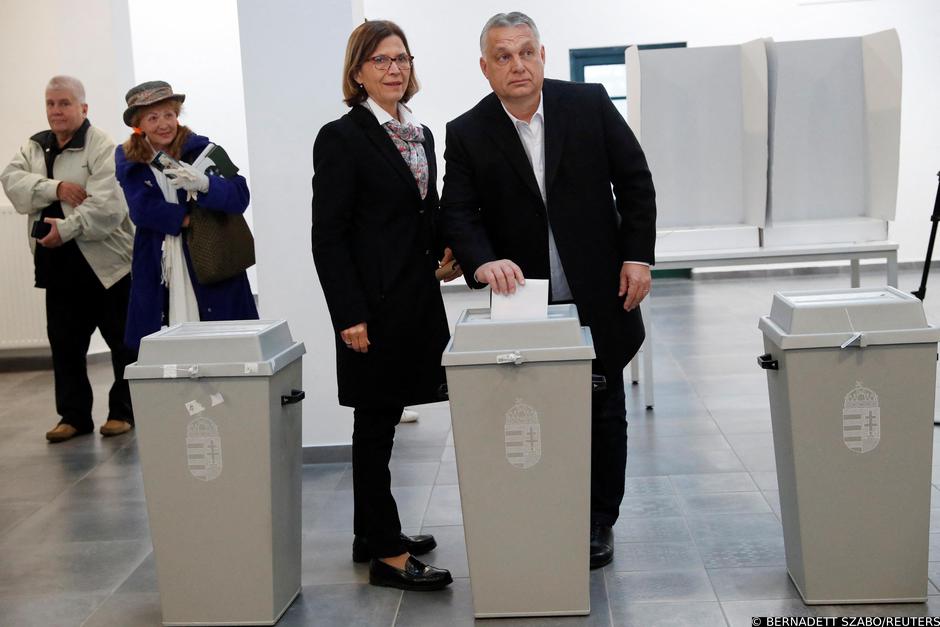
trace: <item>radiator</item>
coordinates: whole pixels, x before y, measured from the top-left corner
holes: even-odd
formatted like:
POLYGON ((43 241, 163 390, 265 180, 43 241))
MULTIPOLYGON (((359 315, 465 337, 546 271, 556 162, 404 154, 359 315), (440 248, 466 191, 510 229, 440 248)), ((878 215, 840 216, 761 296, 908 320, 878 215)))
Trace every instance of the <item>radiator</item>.
POLYGON ((34 288, 34 273, 33 260, 28 245, 26 226, 27 216, 19 214, 9 205, 0 205, 0 351, 39 348, 48 348, 43 290, 34 288))

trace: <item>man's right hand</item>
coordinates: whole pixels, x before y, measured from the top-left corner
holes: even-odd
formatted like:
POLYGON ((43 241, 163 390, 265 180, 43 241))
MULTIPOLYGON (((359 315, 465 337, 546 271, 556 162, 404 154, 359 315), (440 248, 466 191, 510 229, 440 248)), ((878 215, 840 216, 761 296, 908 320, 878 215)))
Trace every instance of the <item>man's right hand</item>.
POLYGON ((367 353, 370 342, 368 338, 367 323, 363 322, 348 328, 340 332, 340 336, 345 345, 350 349, 356 352, 367 353))
POLYGON ((485 263, 478 268, 474 274, 474 278, 477 282, 488 284, 496 294, 513 294, 516 290, 516 284, 525 285, 525 280, 522 272, 517 264, 506 258, 485 263))
POLYGON ((56 194, 59 200, 63 201, 74 207, 81 205, 87 197, 87 193, 83 187, 74 183, 63 181, 57 185, 56 194))

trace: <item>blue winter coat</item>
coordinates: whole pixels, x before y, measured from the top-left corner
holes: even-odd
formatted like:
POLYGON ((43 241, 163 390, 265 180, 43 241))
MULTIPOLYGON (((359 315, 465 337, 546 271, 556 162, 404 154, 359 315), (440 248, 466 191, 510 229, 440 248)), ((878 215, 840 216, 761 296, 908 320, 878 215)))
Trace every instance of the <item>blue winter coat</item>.
MULTIPOLYGON (((132 284, 124 342, 131 348, 138 348, 141 338, 158 330, 167 323, 168 289, 161 282, 162 243, 166 234, 179 235, 187 207, 184 190, 178 191, 179 204, 167 203, 148 164, 128 161, 122 146, 116 148, 116 176, 123 190, 129 209, 130 217, 136 228, 131 271, 132 284)), ((247 277, 244 272, 230 279, 209 285, 201 285, 196 278, 184 239, 184 253, 202 321, 257 319, 258 314, 247 277)), ((225 178, 210 176, 209 193, 199 194, 199 205, 205 208, 230 213, 243 213, 249 204, 249 191, 245 180, 241 175, 225 178)), ((208 138, 193 133, 185 142, 181 160, 190 164, 210 142, 208 138)))

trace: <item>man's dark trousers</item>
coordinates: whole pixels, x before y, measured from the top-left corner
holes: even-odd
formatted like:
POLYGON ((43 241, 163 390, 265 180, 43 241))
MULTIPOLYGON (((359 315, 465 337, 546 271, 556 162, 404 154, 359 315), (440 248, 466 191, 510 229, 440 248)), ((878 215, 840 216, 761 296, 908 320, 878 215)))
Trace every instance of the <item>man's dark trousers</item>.
POLYGON ((52 352, 55 386, 56 410, 62 422, 73 426, 81 433, 93 431, 92 414, 93 395, 87 372, 86 358, 92 334, 97 327, 111 351, 114 381, 109 392, 108 405, 108 419, 134 422, 128 383, 124 378, 124 367, 136 360, 136 351, 127 348, 124 343, 124 333, 131 280, 129 274, 106 290, 86 262, 84 270, 75 273, 74 280, 46 287, 47 332, 52 352))

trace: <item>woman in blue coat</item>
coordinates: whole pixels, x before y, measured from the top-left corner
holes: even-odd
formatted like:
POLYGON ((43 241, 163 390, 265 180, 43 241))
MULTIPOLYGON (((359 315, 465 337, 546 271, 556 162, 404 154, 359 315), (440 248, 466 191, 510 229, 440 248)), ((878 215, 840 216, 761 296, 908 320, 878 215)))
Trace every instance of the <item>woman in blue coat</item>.
POLYGON ((189 199, 196 199, 201 208, 228 213, 243 213, 249 204, 249 190, 243 176, 210 176, 191 166, 211 142, 178 123, 178 117, 185 94, 174 94, 168 82, 150 81, 132 88, 126 97, 125 123, 134 129, 131 137, 116 149, 116 175, 126 198, 131 219, 136 227, 132 264, 132 284, 125 339, 127 346, 138 348, 141 338, 165 326, 187 321, 258 319, 258 313, 245 271, 231 278, 207 285, 197 280, 182 232, 189 226, 189 199), (182 168, 156 169, 150 162, 159 150, 183 163, 182 168))

